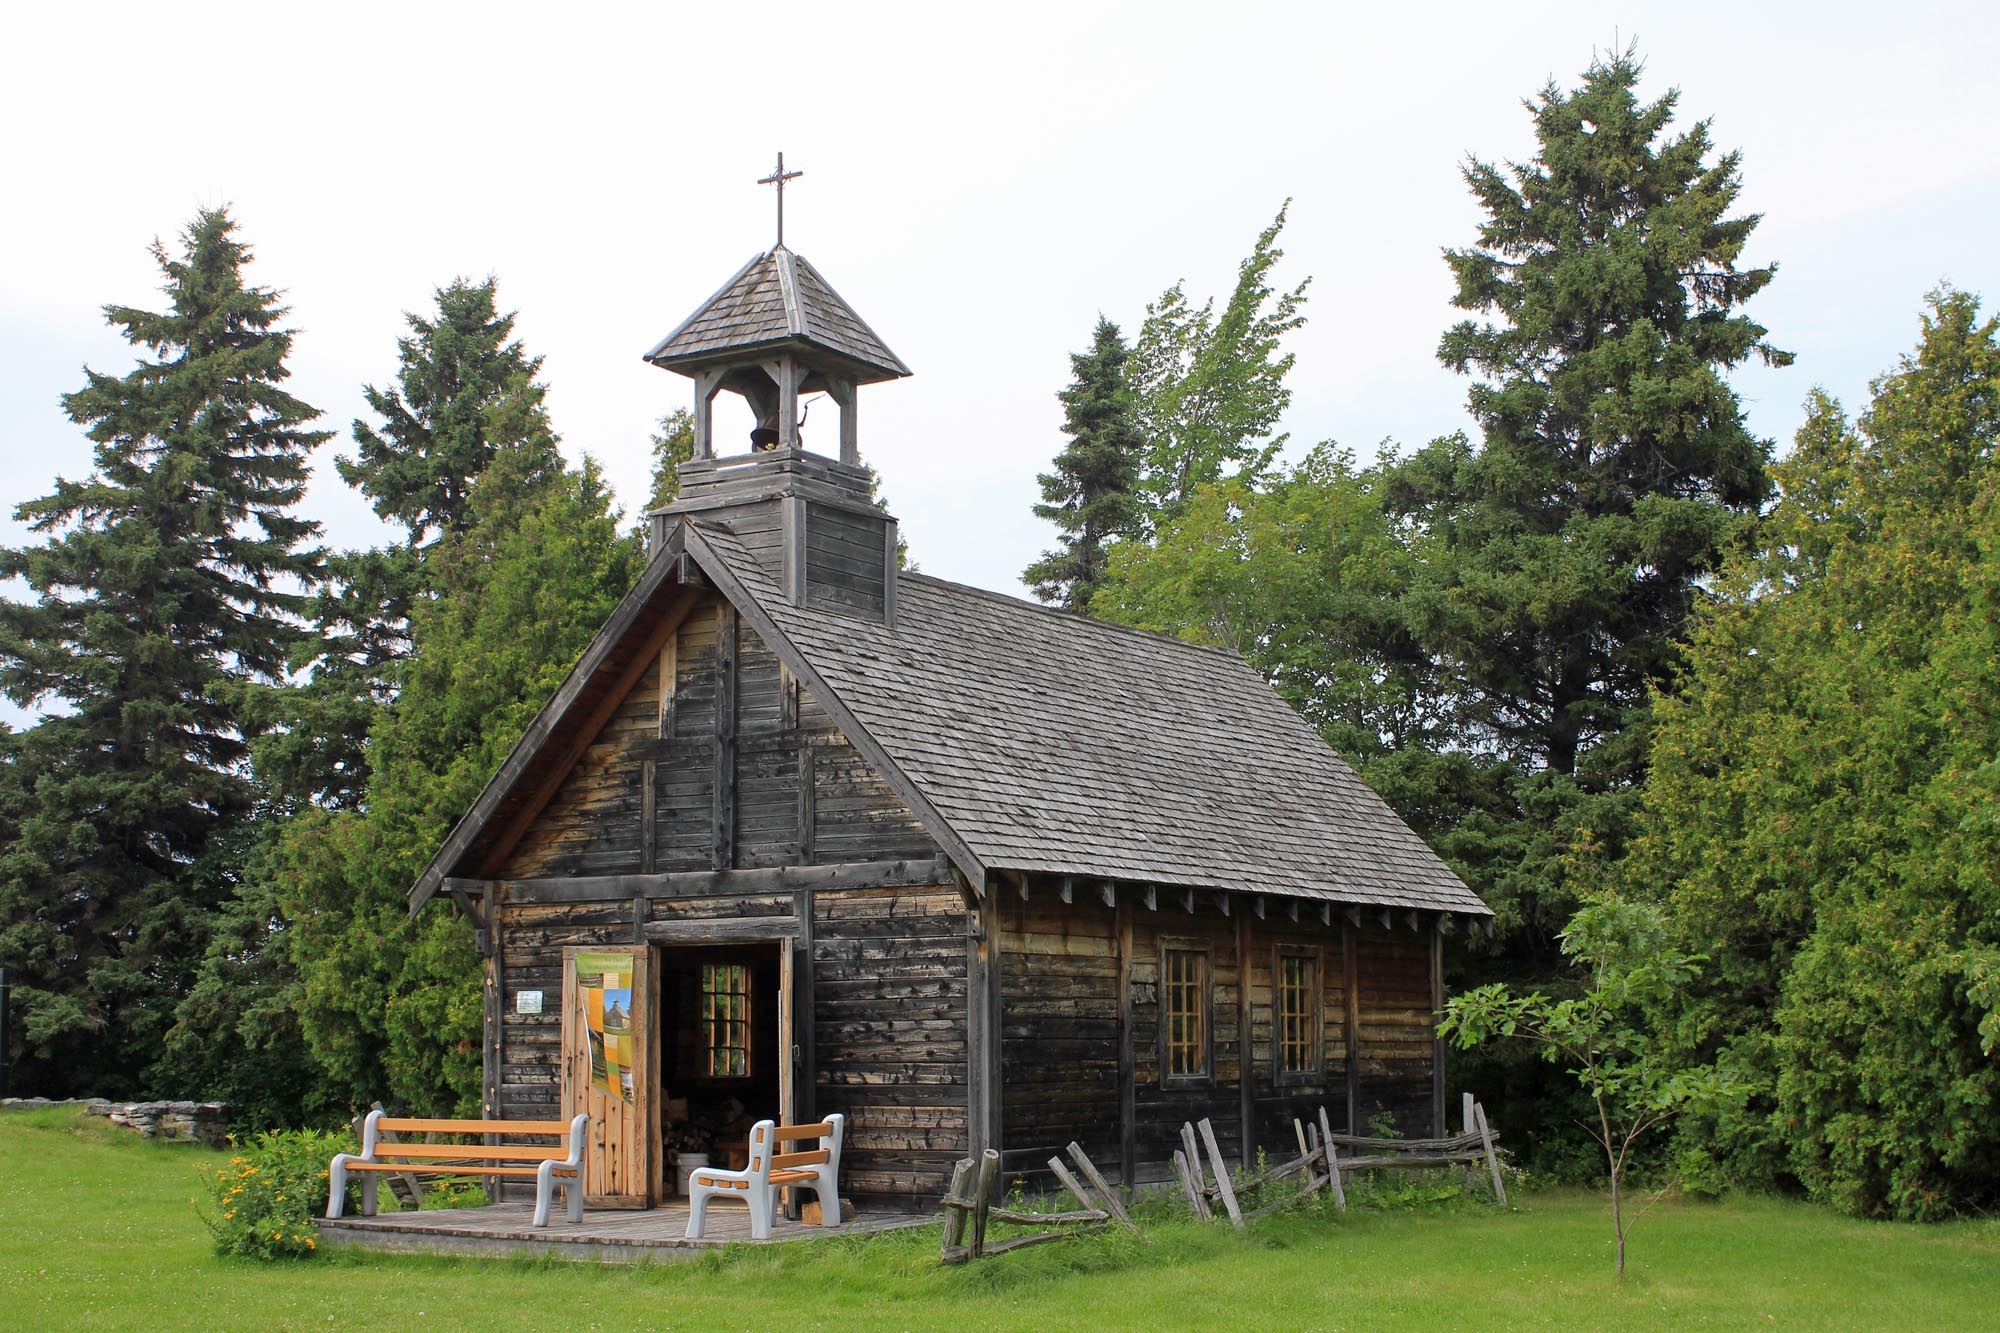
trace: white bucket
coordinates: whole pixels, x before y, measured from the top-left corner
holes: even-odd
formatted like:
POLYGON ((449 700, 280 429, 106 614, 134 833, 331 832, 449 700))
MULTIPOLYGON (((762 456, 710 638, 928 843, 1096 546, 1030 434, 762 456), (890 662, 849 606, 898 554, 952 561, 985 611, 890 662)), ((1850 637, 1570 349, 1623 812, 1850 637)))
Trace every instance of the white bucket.
POLYGON ((709 1157, 704 1153, 677 1152, 675 1157, 677 1178, 677 1191, 680 1197, 687 1198, 690 1193, 690 1180, 692 1172, 710 1166, 709 1157))

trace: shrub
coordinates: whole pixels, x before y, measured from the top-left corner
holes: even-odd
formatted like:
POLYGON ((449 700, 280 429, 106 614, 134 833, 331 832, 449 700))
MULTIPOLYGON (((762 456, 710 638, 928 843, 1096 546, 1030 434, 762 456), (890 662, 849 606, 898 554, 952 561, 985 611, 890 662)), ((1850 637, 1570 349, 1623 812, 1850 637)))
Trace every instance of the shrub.
POLYGON ((208 1173, 214 1213, 203 1215, 219 1255, 241 1255, 264 1259, 306 1257, 316 1249, 315 1219, 323 1214, 328 1188, 328 1164, 336 1153, 356 1151, 351 1135, 310 1130, 266 1131, 238 1148, 227 1164, 208 1173))

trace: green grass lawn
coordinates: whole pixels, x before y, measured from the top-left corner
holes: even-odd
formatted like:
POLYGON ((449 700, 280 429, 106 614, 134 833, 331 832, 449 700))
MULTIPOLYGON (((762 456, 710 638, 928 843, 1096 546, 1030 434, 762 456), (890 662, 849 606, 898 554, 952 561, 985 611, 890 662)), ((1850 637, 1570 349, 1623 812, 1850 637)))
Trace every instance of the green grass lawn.
POLYGON ((149 1142, 99 1123, 50 1111, 0 1114, 0 1329, 317 1328, 882 1328, 899 1329, 1240 1328, 1640 1326, 1993 1327, 2000 1318, 2000 1221, 1922 1227, 1852 1222, 1799 1203, 1763 1199, 1661 1205, 1638 1226, 1625 1283, 1612 1279, 1609 1225, 1601 1199, 1578 1191, 1530 1196, 1512 1211, 1474 1207, 1269 1219, 1247 1236, 1184 1222, 1155 1222, 1147 1244, 1109 1237, 1041 1247, 956 1270, 937 1266, 937 1229, 738 1251, 640 1268, 343 1254, 277 1265, 215 1259, 190 1199, 201 1194, 196 1167, 218 1162, 218 1153, 149 1142))

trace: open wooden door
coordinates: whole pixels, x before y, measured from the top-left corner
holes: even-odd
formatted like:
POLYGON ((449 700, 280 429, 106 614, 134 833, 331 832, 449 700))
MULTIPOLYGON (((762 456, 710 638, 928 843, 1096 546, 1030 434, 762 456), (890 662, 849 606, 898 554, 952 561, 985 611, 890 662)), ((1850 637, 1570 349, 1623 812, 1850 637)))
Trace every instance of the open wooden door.
POLYGON ((658 972, 648 946, 608 946, 596 948, 569 947, 564 950, 561 1102, 563 1119, 587 1111, 592 1121, 585 1156, 585 1200, 591 1208, 649 1208, 657 1202, 658 1178, 658 972))

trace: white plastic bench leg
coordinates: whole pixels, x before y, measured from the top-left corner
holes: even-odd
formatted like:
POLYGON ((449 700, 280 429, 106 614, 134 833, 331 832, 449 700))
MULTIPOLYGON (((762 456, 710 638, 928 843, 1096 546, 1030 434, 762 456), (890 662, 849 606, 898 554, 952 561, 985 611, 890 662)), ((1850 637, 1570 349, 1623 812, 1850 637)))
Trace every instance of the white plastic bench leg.
POLYGON ((346 1166, 350 1156, 346 1154, 338 1154, 331 1159, 329 1170, 329 1193, 325 1216, 329 1219, 338 1219, 343 1215, 348 1172, 346 1166))
POLYGON ((369 1172, 364 1174, 361 1184, 362 1194, 362 1212, 364 1216, 375 1217, 378 1211, 378 1172, 369 1172))
POLYGON ((706 1211, 709 1195, 703 1187, 693 1186, 690 1190, 690 1209, 689 1220, 685 1235, 687 1239, 702 1239, 706 1211))
POLYGON ((811 1187, 820 1206, 822 1227, 830 1228, 840 1226, 843 1222, 835 1174, 830 1167, 820 1167, 811 1187))
POLYGON ((748 1192, 748 1201, 751 1218, 751 1234, 753 1239, 769 1239, 772 1230, 775 1190, 767 1187, 760 1189, 753 1185, 748 1192))
POLYGON ((553 1170, 554 1162, 544 1162, 538 1167, 536 1199, 533 1221, 534 1227, 543 1227, 547 1225, 554 1187, 553 1170))
POLYGON ((584 1192, 581 1168, 576 1175, 565 1178, 563 1187, 565 1191, 568 1211, 568 1220, 572 1223, 581 1223, 584 1206, 584 1192))

